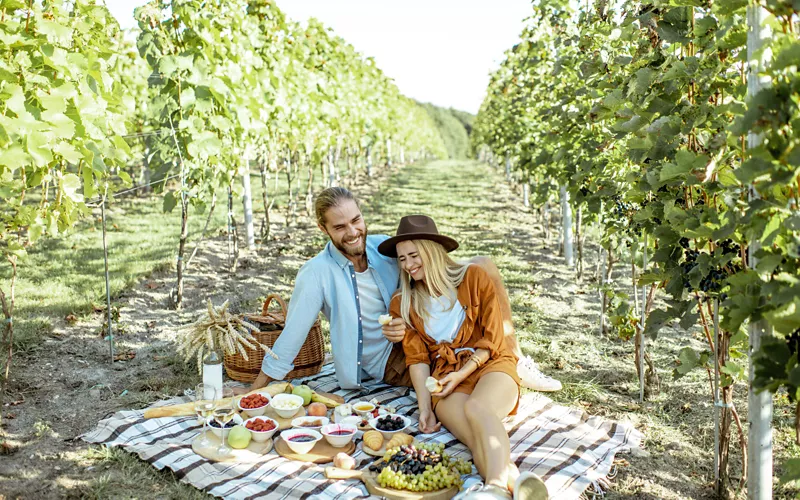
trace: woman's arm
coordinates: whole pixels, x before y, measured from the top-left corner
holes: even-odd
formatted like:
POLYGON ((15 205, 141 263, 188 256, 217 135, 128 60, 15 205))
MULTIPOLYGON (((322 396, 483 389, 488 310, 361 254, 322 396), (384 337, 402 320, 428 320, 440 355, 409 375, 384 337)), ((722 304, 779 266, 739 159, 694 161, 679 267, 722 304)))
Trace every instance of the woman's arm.
POLYGON ((430 366, 425 363, 418 363, 409 366, 409 373, 416 393, 420 414, 419 424, 421 432, 426 434, 435 432, 439 430, 441 425, 436 418, 432 408, 431 395, 425 384, 426 379, 430 376, 430 366))
MULTIPOLYGON (((444 377, 439 381, 443 387, 441 392, 437 396, 445 397, 451 393, 462 382, 481 366, 490 358, 490 350, 478 348, 475 352, 459 370, 452 372, 444 377)), ((413 371, 412 373, 412 381, 413 379, 413 371)))

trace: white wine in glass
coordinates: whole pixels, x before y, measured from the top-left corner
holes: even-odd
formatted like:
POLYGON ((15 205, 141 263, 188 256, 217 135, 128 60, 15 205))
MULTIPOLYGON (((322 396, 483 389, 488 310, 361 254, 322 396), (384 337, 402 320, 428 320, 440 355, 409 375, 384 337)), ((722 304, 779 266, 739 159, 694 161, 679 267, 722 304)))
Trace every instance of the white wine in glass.
POLYGON ((216 406, 213 411, 213 415, 214 419, 220 427, 222 435, 222 443, 218 450, 219 455, 227 455, 233 450, 227 444, 227 432, 226 425, 234 418, 235 414, 233 398, 233 390, 229 387, 223 387, 222 391, 217 393, 218 397, 216 406))
POLYGON ((211 441, 207 438, 207 425, 209 417, 212 416, 216 403, 216 391, 212 385, 202 383, 195 386, 194 397, 194 408, 197 415, 203 422, 202 436, 198 444, 201 448, 211 445, 211 441), (212 398, 207 398, 209 393, 212 398))

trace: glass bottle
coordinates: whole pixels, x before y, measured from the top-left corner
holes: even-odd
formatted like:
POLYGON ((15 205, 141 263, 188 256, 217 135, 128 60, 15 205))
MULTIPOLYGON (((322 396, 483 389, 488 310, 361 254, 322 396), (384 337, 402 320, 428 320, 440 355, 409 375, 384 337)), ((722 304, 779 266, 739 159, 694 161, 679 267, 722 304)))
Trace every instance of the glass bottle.
MULTIPOLYGON (((217 394, 221 394, 223 385, 223 364, 222 359, 216 351, 212 349, 203 361, 203 383, 213 387, 217 394)), ((210 393, 206 395, 205 399, 213 399, 214 395, 210 393)))

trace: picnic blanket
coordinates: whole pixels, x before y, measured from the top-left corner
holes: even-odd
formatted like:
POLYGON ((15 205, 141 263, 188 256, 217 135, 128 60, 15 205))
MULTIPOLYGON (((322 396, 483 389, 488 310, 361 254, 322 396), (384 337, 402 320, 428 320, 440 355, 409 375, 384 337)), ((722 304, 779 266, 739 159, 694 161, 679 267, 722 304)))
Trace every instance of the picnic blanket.
MULTIPOLYGON (((339 499, 370 498, 361 482, 353 480, 326 480, 322 466, 285 459, 272 451, 257 464, 213 463, 192 452, 191 443, 201 429, 195 416, 144 419, 142 410, 118 412, 99 422, 95 429, 81 436, 86 442, 123 447, 159 469, 167 467, 182 481, 215 496, 236 499, 267 498, 273 499, 288 498, 339 499)), ((578 499, 592 485, 596 487, 605 481, 612 468, 615 455, 640 445, 642 434, 631 425, 589 416, 581 410, 557 405, 544 395, 531 393, 523 396, 517 414, 504 421, 510 437, 512 458, 521 471, 528 470, 535 472, 545 481, 552 499, 578 499)), ((346 401, 374 398, 418 422, 416 398, 413 389, 377 384, 364 391, 339 390, 331 365, 325 365, 320 374, 301 380, 313 389, 342 395, 346 401)), ((467 459, 471 458, 470 451, 443 427, 439 433, 415 436, 421 441, 446 443, 448 454, 467 459)), ((376 460, 359 450, 354 455, 359 469, 376 460)), ((190 397, 180 397, 157 403, 154 407, 188 402, 190 397)))

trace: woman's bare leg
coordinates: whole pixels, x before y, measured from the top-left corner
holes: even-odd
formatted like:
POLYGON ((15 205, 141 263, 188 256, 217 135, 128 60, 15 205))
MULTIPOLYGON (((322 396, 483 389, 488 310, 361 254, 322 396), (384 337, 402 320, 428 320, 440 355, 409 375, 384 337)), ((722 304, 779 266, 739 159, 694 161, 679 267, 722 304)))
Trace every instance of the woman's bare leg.
POLYGON ((478 470, 479 474, 484 475, 484 457, 477 455, 474 448, 474 435, 465 415, 464 406, 470 395, 462 393, 455 392, 439 402, 436 407, 436 415, 442 425, 460 441, 469 448, 473 456, 473 462, 478 470))
POLYGON ((485 470, 484 479, 487 484, 493 484, 503 488, 507 488, 510 457, 510 444, 508 435, 502 423, 502 419, 506 417, 516 405, 519 394, 519 388, 513 379, 507 374, 500 372, 492 372, 484 375, 480 378, 473 392, 469 397, 464 406, 465 414, 473 433, 474 447, 478 454, 484 458, 485 470))

